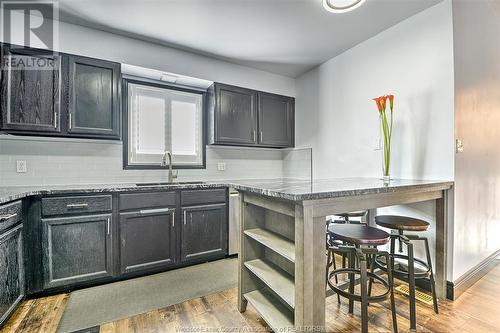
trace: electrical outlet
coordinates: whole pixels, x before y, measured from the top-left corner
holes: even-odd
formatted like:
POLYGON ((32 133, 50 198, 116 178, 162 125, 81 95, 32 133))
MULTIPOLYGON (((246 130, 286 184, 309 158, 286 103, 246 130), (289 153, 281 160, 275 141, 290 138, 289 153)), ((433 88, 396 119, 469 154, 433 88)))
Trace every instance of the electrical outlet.
POLYGON ((217 165, 217 170, 220 171, 225 171, 226 169, 226 163, 224 162, 218 162, 217 165))
POLYGON ((16 172, 19 173, 26 173, 27 171, 27 165, 26 160, 17 160, 16 163, 16 172))
POLYGON ((456 139, 456 153, 463 153, 464 151, 464 146, 462 140, 458 139, 456 139))

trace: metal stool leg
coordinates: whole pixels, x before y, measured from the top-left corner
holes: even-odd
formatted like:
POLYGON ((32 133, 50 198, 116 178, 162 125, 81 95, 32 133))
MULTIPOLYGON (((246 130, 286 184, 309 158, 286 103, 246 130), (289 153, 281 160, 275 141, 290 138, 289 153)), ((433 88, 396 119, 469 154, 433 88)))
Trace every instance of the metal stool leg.
POLYGON ((394 265, 394 258, 388 254, 386 254, 386 261, 388 269, 387 270, 388 277, 389 283, 391 290, 390 299, 391 305, 391 309, 393 325, 393 331, 396 333, 398 332, 397 323, 397 315, 395 302, 394 291, 394 279, 392 273, 392 269, 394 265))
MULTIPOLYGON (((332 261, 334 270, 338 269, 337 268, 335 258, 335 253, 332 253, 332 261)), ((340 295, 338 293, 337 295, 337 299, 339 304, 341 303, 340 295)), ((335 282, 338 286, 338 278, 339 277, 335 276, 335 282)))
POLYGON ((407 242, 408 258, 408 272, 409 290, 410 312, 410 330, 416 330, 416 300, 415 291, 414 260, 413 245, 411 242, 407 242))
POLYGON ((367 279, 367 261, 365 255, 362 254, 358 256, 360 269, 360 276, 361 298, 361 319, 362 323, 361 332, 364 333, 368 333, 368 302, 367 279))
POLYGON ((431 290, 433 299, 433 303, 434 311, 437 315, 439 312, 438 308, 437 295, 436 297, 435 283, 433 271, 432 266, 431 257, 429 248, 428 239, 426 238, 421 238, 424 240, 427 259, 427 262, 429 266, 430 270, 430 278, 431 290))
MULTIPOLYGON (((328 287, 328 283, 329 269, 332 265, 334 270, 336 270, 337 269, 335 259, 335 254, 332 250, 328 249, 327 261, 326 274, 326 282, 328 287)), ((340 304, 341 303, 340 296, 341 295, 337 294, 338 303, 340 304)), ((338 286, 338 278, 335 274, 335 282, 338 286)))
MULTIPOLYGON (((403 242, 401 238, 399 238, 399 253, 402 253, 403 251, 403 242)), ((399 236, 403 236, 403 230, 398 230, 398 234, 399 236)))
MULTIPOLYGON (((370 271, 373 275, 375 268, 375 256, 377 255, 373 254, 371 258, 370 269, 370 271)), ((373 279, 370 278, 368 284, 368 295, 371 296, 372 291, 373 279)))
POLYGON ((329 269, 332 265, 332 261, 331 259, 332 255, 332 251, 329 249, 327 251, 327 257, 326 274, 326 281, 328 281, 329 269))
MULTIPOLYGON (((354 294, 355 282, 355 278, 354 274, 350 273, 348 276, 349 280, 349 293, 354 294)), ((349 255, 349 268, 354 269, 355 269, 355 254, 354 252, 350 254, 349 255)), ((348 312, 352 314, 353 312, 354 307, 354 303, 353 299, 349 299, 349 310, 348 312)))
POLYGON ((396 238, 399 236, 392 234, 391 233, 390 248, 390 254, 393 255, 395 254, 395 246, 396 238))

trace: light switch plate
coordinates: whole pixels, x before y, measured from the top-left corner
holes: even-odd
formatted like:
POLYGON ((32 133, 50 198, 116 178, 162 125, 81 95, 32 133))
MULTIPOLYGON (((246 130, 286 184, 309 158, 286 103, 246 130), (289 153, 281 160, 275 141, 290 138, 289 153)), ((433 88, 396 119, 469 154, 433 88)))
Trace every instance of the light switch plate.
POLYGON ((217 170, 220 171, 225 171, 226 169, 226 163, 224 162, 218 162, 217 165, 217 170))
POLYGON ((16 163, 16 172, 19 173, 26 173, 27 171, 27 165, 26 160, 17 160, 16 163))

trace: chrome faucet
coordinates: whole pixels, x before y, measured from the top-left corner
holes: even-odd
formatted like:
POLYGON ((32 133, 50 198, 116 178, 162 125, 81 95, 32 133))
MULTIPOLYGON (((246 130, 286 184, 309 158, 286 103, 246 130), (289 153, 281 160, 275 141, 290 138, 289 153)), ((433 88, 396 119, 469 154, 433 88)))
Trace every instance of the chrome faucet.
POLYGON ((171 152, 166 150, 164 153, 163 158, 162 156, 161 166, 164 167, 168 165, 168 180, 169 183, 173 183, 177 179, 178 173, 176 170, 175 174, 172 169, 172 156, 171 152), (167 163, 167 156, 168 158, 168 164, 167 163))

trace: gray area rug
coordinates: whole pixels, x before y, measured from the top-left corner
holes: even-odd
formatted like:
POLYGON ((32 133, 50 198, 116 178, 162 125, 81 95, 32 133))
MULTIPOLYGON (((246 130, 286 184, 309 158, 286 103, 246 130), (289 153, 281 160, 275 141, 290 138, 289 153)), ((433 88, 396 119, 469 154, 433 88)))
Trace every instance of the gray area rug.
POLYGON ((149 276, 113 283, 72 292, 59 326, 57 332, 64 333, 72 332, 114 321, 153 310, 162 308, 188 300, 235 287, 237 283, 237 259, 226 259, 183 268, 149 276))

